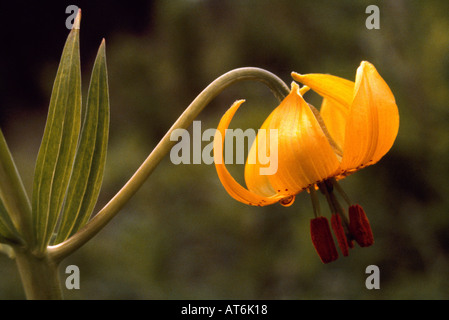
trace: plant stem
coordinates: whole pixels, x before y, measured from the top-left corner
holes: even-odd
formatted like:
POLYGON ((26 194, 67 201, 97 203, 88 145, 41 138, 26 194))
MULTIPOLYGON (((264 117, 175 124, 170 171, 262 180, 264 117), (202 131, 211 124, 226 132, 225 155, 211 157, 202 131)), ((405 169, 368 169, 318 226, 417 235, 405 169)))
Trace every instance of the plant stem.
POLYGON ((15 257, 19 272, 27 299, 32 300, 58 300, 62 299, 62 293, 58 270, 58 263, 52 260, 47 254, 38 257, 34 255, 29 251, 19 250, 15 250, 15 257))
POLYGON ((111 220, 139 189, 166 155, 169 153, 176 141, 171 141, 170 137, 172 132, 177 128, 187 129, 198 115, 205 107, 208 103, 226 88, 237 82, 250 80, 262 82, 269 87, 277 98, 281 100, 288 94, 290 90, 283 81, 273 74, 263 69, 247 67, 232 70, 216 79, 200 93, 182 114, 135 173, 119 192, 82 228, 74 235, 65 241, 57 245, 48 247, 49 255, 56 261, 60 261, 83 245, 93 237, 111 220))
POLYGON ((31 227, 31 206, 27 195, 17 169, 4 137, 0 129, 0 196, 4 206, 20 235, 26 242, 19 245, 13 245, 14 256, 20 275, 27 299, 62 299, 62 293, 58 276, 57 264, 53 262, 47 254, 41 257, 34 256, 32 252, 34 243, 33 230, 31 227))

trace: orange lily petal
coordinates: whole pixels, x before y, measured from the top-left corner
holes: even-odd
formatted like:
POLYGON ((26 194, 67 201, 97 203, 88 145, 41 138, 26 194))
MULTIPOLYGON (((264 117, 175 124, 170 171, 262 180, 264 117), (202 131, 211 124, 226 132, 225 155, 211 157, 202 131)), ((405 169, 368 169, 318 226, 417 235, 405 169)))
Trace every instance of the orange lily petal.
POLYGON ((250 205, 255 205, 264 206, 278 202, 286 197, 278 194, 268 197, 262 196, 243 187, 231 176, 224 163, 223 154, 223 147, 225 136, 225 132, 229 125, 235 113, 244 100, 240 100, 235 102, 222 117, 218 126, 214 139, 214 161, 218 176, 222 184, 228 193, 235 199, 243 203, 250 205))
POLYGON ((278 164, 277 154, 275 158, 271 157, 270 150, 271 150, 270 146, 275 142, 277 150, 277 141, 272 141, 269 138, 269 125, 271 121, 272 115, 272 114, 265 120, 258 133, 250 149, 245 166, 245 181, 249 190, 260 195, 269 197, 276 194, 268 178, 268 174, 261 174, 261 169, 273 164, 266 163, 262 164, 260 155, 266 156, 271 161, 275 161, 276 172, 278 164))
POLYGON ((368 62, 363 61, 357 71, 355 83, 335 76, 320 74, 301 75, 293 72, 292 77, 315 91, 324 97, 321 115, 332 137, 343 149, 343 156, 341 166, 343 171, 352 172, 359 168, 373 164, 380 160, 391 148, 397 135, 399 124, 399 116, 394 97, 388 86, 378 73, 374 66, 368 62))
POLYGON ((323 97, 323 102, 320 110, 320 114, 330 135, 341 150, 343 148, 345 135, 346 119, 353 96, 354 88, 354 82, 336 76, 325 74, 309 74, 303 75, 293 72, 292 77, 296 80, 315 91, 323 97))
POLYGON ((313 112, 299 93, 299 89, 297 84, 293 82, 291 92, 273 112, 269 127, 278 130, 278 170, 276 174, 268 177, 275 191, 295 194, 300 192, 316 182, 321 181, 333 175, 339 167, 339 162, 336 155, 313 112))
POLYGON ((330 135, 341 149, 343 148, 345 137, 346 119, 349 112, 349 107, 342 104, 333 99, 324 98, 320 110, 320 114, 330 135))
POLYGON ((334 100, 344 106, 348 107, 350 102, 352 101, 354 89, 354 82, 336 76, 324 74, 311 74, 303 75, 293 72, 292 75, 293 79, 307 86, 325 98, 329 98, 334 100))
POLYGON ((389 150, 392 146, 397 135, 399 127, 399 114, 395 99, 390 89, 372 64, 364 61, 357 70, 354 94, 346 124, 345 141, 343 149, 342 169, 350 171, 362 167, 373 164, 380 160, 389 150))

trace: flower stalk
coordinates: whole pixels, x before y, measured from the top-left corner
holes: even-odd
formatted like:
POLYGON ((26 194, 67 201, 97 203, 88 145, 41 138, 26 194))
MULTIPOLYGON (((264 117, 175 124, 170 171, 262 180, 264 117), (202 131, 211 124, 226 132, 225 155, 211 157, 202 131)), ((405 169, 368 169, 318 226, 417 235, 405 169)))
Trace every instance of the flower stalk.
POLYGON ((263 69, 247 67, 233 70, 219 77, 203 90, 193 101, 168 131, 148 157, 124 186, 87 224, 66 240, 59 244, 47 246, 45 250, 35 250, 33 232, 31 226, 32 215, 31 206, 17 170, 2 133, 0 132, 0 195, 6 209, 10 214, 15 225, 24 239, 24 245, 13 245, 14 255, 27 299, 62 299, 61 283, 58 274, 58 266, 63 259, 70 255, 96 235, 123 207, 132 197, 148 178, 162 160, 170 151, 175 142, 170 139, 171 133, 178 128, 187 129, 198 115, 218 94, 231 85, 241 81, 256 81, 261 82, 268 86, 280 101, 288 94, 289 90, 283 81, 273 74, 263 69))
POLYGON ((251 67, 245 67, 232 70, 219 77, 204 89, 192 102, 186 109, 163 137, 155 148, 134 174, 118 193, 82 228, 74 235, 62 243, 48 247, 49 256, 55 261, 60 261, 78 249, 98 233, 120 210, 132 197, 139 189, 152 173, 165 156, 169 153, 176 141, 171 141, 170 137, 172 132, 177 129, 187 129, 204 108, 219 94, 225 89, 233 84, 243 81, 254 81, 261 82, 268 86, 276 97, 281 101, 289 93, 289 89, 285 83, 275 75, 263 69, 251 67))

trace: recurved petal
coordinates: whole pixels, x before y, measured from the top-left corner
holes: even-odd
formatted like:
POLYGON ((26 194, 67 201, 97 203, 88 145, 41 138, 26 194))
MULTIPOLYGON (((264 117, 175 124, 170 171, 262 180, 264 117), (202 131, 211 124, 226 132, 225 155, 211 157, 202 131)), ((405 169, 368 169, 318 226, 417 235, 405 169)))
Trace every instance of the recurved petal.
POLYGON ((348 171, 354 170, 361 167, 373 164, 380 160, 389 150, 392 146, 397 135, 399 127, 399 114, 395 99, 390 89, 373 65, 368 62, 363 61, 357 70, 353 101, 350 108, 346 124, 345 141, 343 149, 342 169, 348 171))
POLYGON ((293 79, 307 86, 322 96, 322 97, 332 99, 343 105, 348 106, 352 100, 353 96, 354 86, 354 82, 336 76, 325 74, 309 74, 303 75, 293 72, 292 75, 293 79))
POLYGON ((222 184, 228 193, 236 200, 249 205, 256 205, 263 206, 275 203, 286 197, 284 196, 276 194, 270 197, 262 196, 243 187, 231 176, 224 163, 223 154, 223 148, 226 130, 228 127, 235 113, 244 100, 239 100, 234 103, 223 116, 218 126, 214 139, 214 160, 217 173, 222 184))
POLYGON ((268 178, 268 176, 277 172, 278 166, 278 160, 271 151, 271 147, 274 147, 277 151, 277 138, 270 137, 269 125, 272 118, 272 113, 266 120, 265 120, 258 133, 250 149, 245 166, 245 181, 249 190, 257 194, 268 197, 276 194, 268 178))
POLYGON ((344 105, 340 103, 333 99, 324 98, 321 106, 320 113, 321 116, 330 135, 341 149, 343 148, 345 135, 346 123, 347 116, 349 112, 349 105, 344 105))
POLYGON ((293 83, 291 92, 273 112, 269 127, 278 130, 278 170, 276 174, 268 177, 272 185, 276 192, 283 192, 296 193, 300 192, 312 184, 332 176, 339 167, 339 162, 337 157, 327 138, 314 114, 308 105, 299 93, 297 84, 293 83))

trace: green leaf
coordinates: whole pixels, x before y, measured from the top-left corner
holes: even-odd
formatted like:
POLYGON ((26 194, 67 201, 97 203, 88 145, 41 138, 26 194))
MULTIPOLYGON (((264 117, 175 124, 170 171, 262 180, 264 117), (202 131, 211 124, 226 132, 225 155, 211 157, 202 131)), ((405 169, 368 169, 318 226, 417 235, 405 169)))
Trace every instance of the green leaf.
POLYGON ((38 249, 44 251, 51 238, 62 207, 73 165, 81 124, 81 78, 79 48, 79 29, 74 27, 67 38, 58 69, 52 92, 46 124, 42 141, 37 158, 34 178, 32 203, 33 223, 38 249))
POLYGON ((8 146, 1 130, 0 131, 0 233, 4 239, 8 239, 22 242, 22 238, 27 241, 27 244, 31 246, 33 245, 32 229, 30 224, 31 220, 31 206, 20 176, 8 146))
POLYGON ((23 240, 20 235, 13 223, 6 209, 3 204, 0 198, 0 243, 11 244, 23 244, 23 240))
POLYGON ((109 126, 109 100, 107 72, 105 50, 105 42, 103 40, 98 51, 91 77, 84 120, 79 144, 63 210, 60 227, 55 240, 55 244, 63 241, 73 234, 87 222, 96 204, 102 183, 107 150, 109 126))

